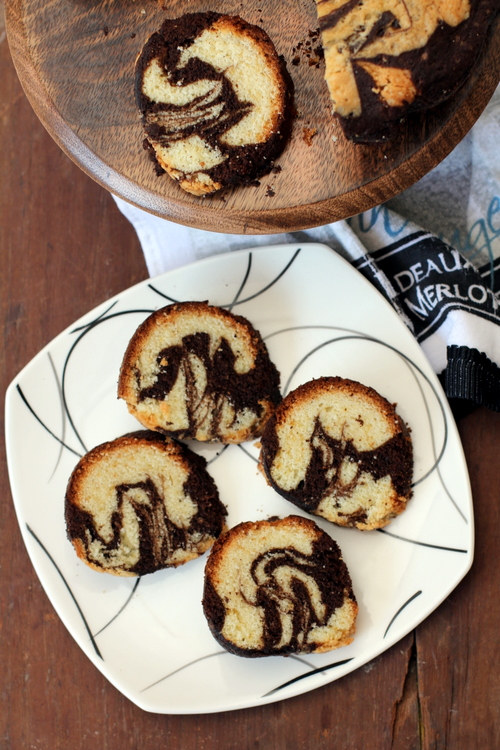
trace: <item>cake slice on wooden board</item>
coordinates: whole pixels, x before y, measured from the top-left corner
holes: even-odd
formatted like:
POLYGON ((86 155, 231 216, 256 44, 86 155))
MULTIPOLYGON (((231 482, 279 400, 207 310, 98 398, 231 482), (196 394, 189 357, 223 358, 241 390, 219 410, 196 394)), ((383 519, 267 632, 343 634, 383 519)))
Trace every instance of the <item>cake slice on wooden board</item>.
POLYGON ((412 112, 429 109, 446 100, 462 86, 477 62, 491 23, 500 9, 499 0, 317 0, 317 10, 325 58, 325 77, 333 104, 333 112, 338 117, 348 139, 362 141, 382 141, 390 138, 398 122, 412 112))
POLYGON ((206 469, 206 460, 174 441, 149 431, 139 431, 96 446, 80 460, 70 478, 66 492, 65 511, 67 533, 79 558, 95 570, 121 576, 145 575, 167 567, 176 567, 198 557, 206 551, 225 528, 226 509, 219 499, 217 487, 206 469))
POLYGON ((254 657, 300 653, 323 653, 352 642, 358 608, 349 573, 337 543, 311 520, 296 516, 284 518, 241 523, 222 535, 214 546, 206 563, 203 602, 204 613, 214 638, 227 650, 239 656, 254 657))
POLYGON ((165 170, 184 190, 195 195, 203 195, 242 183, 251 183, 270 171, 285 145, 290 128, 291 85, 283 61, 278 55, 271 40, 261 28, 247 23, 239 17, 223 15, 213 12, 201 12, 166 20, 159 31, 150 37, 139 56, 136 66, 136 98, 141 113, 147 143, 161 169, 165 170))
POLYGON ((323 377, 301 385, 285 397, 267 424, 261 439, 261 466, 270 485, 281 495, 305 511, 321 516, 338 525, 367 530, 383 527, 404 510, 412 494, 413 452, 409 430, 392 405, 372 388, 351 380, 335 377, 323 377))

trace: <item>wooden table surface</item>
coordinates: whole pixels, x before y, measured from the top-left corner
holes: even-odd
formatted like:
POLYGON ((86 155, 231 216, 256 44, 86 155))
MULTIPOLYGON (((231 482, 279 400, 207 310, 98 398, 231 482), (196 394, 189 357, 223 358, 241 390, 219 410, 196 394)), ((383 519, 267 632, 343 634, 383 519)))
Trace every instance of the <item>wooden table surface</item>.
MULTIPOLYGON (((351 675, 300 697, 259 708, 219 714, 192 716, 149 715, 133 705, 105 680, 76 645, 53 610, 24 550, 11 499, 2 436, 0 548, 0 659, 1 671, 0 750, 76 750, 91 747, 101 750, 123 750, 127 748, 183 750, 326 750, 397 750, 410 749, 488 750, 500 747, 500 685, 498 625, 500 621, 500 545, 497 540, 500 523, 500 415, 480 409, 459 421, 459 427, 471 476, 476 518, 476 556, 471 572, 445 602, 413 632, 387 652, 351 675)), ((0 25, 0 296, 3 340, 0 350, 1 394, 20 369, 59 332, 97 304, 146 277, 146 268, 137 238, 108 193, 70 161, 41 126, 21 90, 0 25)))

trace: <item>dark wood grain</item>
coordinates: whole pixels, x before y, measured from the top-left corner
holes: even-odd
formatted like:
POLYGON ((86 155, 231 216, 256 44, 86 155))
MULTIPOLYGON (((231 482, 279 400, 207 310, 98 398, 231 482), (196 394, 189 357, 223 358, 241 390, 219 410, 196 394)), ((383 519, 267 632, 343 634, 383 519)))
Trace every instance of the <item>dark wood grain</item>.
MULTIPOLYGON (((283 172, 262 179, 260 187, 238 188, 224 194, 201 199, 185 194, 168 176, 157 177, 141 146, 143 138, 133 92, 133 63, 143 43, 161 24, 165 14, 157 0, 6 0, 9 39, 18 74, 35 111, 49 132, 69 156, 103 186, 144 209, 174 221, 206 229, 236 233, 269 233, 296 230, 346 218, 390 198, 416 181, 443 159, 468 131, 491 96, 500 77, 500 48, 498 31, 487 38, 483 60, 466 86, 452 99, 428 115, 417 116, 401 128, 400 134, 387 145, 355 145, 347 141, 331 115, 331 104, 323 77, 323 66, 309 66, 309 58, 296 52, 298 44, 308 40, 310 31, 318 28, 314 1, 293 0, 278 8, 271 0, 250 0, 246 3, 229 0, 217 4, 218 11, 242 15, 246 20, 264 26, 287 62, 294 84, 297 115, 290 143, 279 161, 283 172), (304 137, 304 127, 318 130, 310 145, 304 137), (301 61, 297 66, 290 63, 297 55, 301 61), (268 196, 268 184, 273 186, 274 196, 268 196)), ((169 17, 188 11, 214 8, 198 0, 170 0, 166 6, 169 17)))
POLYGON ((328 686, 296 698, 260 708, 203 716, 162 716, 144 713, 115 690, 86 658, 60 622, 35 575, 22 542, 10 495, 3 438, 3 394, 8 383, 37 351, 74 320, 105 299, 147 276, 137 237, 116 208, 109 194, 92 181, 63 154, 39 123, 19 85, 5 40, 0 43, 0 305, 1 314, 0 371, 2 402, 0 485, 0 750, 137 750, 365 750, 489 750, 500 746, 500 679, 498 667, 500 604, 499 485, 500 415, 479 409, 459 423, 471 477, 476 517, 476 558, 471 572, 449 598, 413 633, 365 667, 328 686))

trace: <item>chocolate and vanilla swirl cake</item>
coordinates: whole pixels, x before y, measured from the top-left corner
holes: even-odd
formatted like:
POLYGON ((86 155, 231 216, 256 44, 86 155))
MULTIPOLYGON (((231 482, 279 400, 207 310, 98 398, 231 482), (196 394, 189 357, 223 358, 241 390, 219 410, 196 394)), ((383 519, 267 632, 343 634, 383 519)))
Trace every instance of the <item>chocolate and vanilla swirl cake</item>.
POLYGON ((156 433, 139 431, 95 447, 80 460, 70 477, 65 498, 65 513, 67 532, 79 558, 95 570, 121 576, 141 576, 165 568, 178 566, 204 553, 225 528, 226 509, 219 499, 217 487, 206 469, 206 461, 185 447, 156 433))
POLYGON ((333 103, 333 111, 338 117, 347 137, 357 141, 384 140, 391 136, 391 126, 412 112, 429 109, 446 100, 463 85, 478 59, 492 21, 500 9, 499 0, 316 0, 326 65, 325 76, 333 103))
POLYGON ((390 403, 373 389, 357 382, 337 377, 325 377, 305 383, 287 395, 267 424, 261 439, 261 466, 270 485, 281 495, 305 511, 321 516, 336 524, 366 530, 383 527, 404 510, 412 494, 413 452, 409 430, 390 403))
POLYGON ((321 653, 349 644, 353 638, 358 609, 350 576, 337 544, 311 520, 296 516, 286 518, 241 523, 221 536, 212 549, 206 564, 203 600, 203 610, 212 633, 217 641, 227 650, 239 656, 254 657, 300 653, 321 653))
POLYGON ((289 131, 291 86, 283 63, 266 33, 236 16, 221 15, 214 12, 200 12, 166 20, 159 31, 153 34, 144 46, 136 65, 136 97, 146 136, 146 145, 160 166, 189 193, 202 195, 242 183, 250 183, 270 171, 284 147, 289 131))
POLYGON ((126 401, 129 411, 146 427, 175 437, 226 443, 239 443, 258 435, 280 399, 279 375, 260 336, 247 319, 203 302, 184 302, 170 305, 155 312, 140 325, 129 343, 120 371, 118 396, 126 401))

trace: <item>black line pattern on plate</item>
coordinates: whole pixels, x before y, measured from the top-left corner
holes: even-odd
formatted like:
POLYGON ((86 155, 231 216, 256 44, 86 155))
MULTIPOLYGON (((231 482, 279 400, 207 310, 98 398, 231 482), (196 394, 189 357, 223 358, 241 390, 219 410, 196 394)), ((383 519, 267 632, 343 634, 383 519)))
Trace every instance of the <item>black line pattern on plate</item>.
MULTIPOLYGON (((257 292, 243 299, 238 299, 244 288, 248 280, 252 263, 252 253, 250 250, 245 273, 239 289, 231 303, 218 304, 218 307, 225 308, 232 310, 234 306, 243 304, 252 300, 263 294, 275 285, 284 275, 292 265, 300 253, 303 248, 297 248, 292 257, 283 268, 270 282, 257 292)), ((173 303, 179 301, 166 294, 150 283, 148 287, 157 294, 163 298, 168 300, 173 303)))
MULTIPOLYGON (((214 657, 221 656, 232 656, 227 650, 221 650, 195 659, 170 672, 144 688, 139 692, 144 692, 186 669, 193 665, 214 657)), ((313 674, 325 672, 334 667, 348 662, 352 659, 348 659, 320 668, 313 668, 307 673, 291 680, 278 687, 274 688, 262 697, 268 696, 277 691, 290 684, 313 674)), ((304 664, 309 667, 311 666, 306 660, 298 656, 291 654, 288 658, 304 664)))
POLYGON ((383 638, 385 638, 389 630, 397 618, 407 606, 419 596, 423 593, 420 589, 412 595, 398 610, 394 615, 390 621, 384 633, 383 638))
POLYGON ((157 680, 144 688, 141 689, 141 693, 146 691, 159 684, 167 679, 172 676, 195 664, 200 662, 214 657, 220 656, 231 655, 226 650, 221 650, 198 658, 178 668, 157 680))
POLYGON ((26 527, 28 531, 35 540, 46 555, 58 573, 65 585, 80 615, 97 656, 103 660, 102 654, 101 654, 90 629, 83 612, 77 600, 63 574, 56 562, 45 546, 27 523, 26 527))
POLYGON ((158 295, 172 304, 178 303, 181 301, 170 296, 162 292, 150 283, 147 286, 154 292, 158 295))
POLYGON ((78 328, 73 329, 72 333, 76 332, 80 332, 80 334, 71 346, 68 352, 63 366, 61 383, 63 403, 66 415, 75 435, 84 449, 84 453, 88 451, 75 425, 68 406, 66 395, 66 374, 70 358, 76 347, 87 334, 99 325, 117 317, 124 315, 141 313, 142 314, 151 314, 154 310, 144 309, 133 309, 121 311, 108 315, 109 310, 119 301, 117 299, 105 312, 89 323, 78 328))
MULTIPOLYGON (((80 332, 79 336, 72 344, 69 349, 64 362, 61 383, 59 382, 53 362, 49 353, 49 359, 53 372, 62 406, 63 413, 66 417, 83 449, 84 453, 88 450, 78 432, 71 416, 66 396, 66 374, 69 360, 77 345, 81 341, 83 337, 98 325, 122 315, 142 313, 151 314, 154 310, 135 309, 125 310, 109 315, 105 314, 116 304, 116 302, 94 320, 87 324, 73 329, 70 333, 80 332)), ((16 388, 22 400, 30 412, 45 430, 64 448, 68 450, 81 459, 82 453, 74 449, 63 439, 59 437, 43 422, 29 402, 18 383, 16 388)), ((63 434, 65 431, 65 423, 63 419, 63 434)))
POLYGON ((132 599, 137 590, 141 580, 141 577, 138 577, 128 597, 124 603, 120 608, 116 614, 102 627, 93 635, 96 637, 102 633, 111 623, 115 621, 118 617, 126 608, 132 599))
POLYGON ((255 458, 243 445, 244 444, 238 444, 237 447, 254 462, 258 464, 259 463, 259 459, 255 458))
POLYGON ((211 464, 217 460, 230 446, 229 444, 225 444, 213 457, 207 460, 207 466, 211 464))
POLYGON ((239 298, 246 284, 249 277, 252 265, 252 252, 249 252, 248 256, 247 267, 244 277, 237 292, 232 302, 228 307, 228 311, 232 311, 233 307, 237 304, 239 298))
POLYGON ((119 300, 115 300, 114 302, 92 321, 89 323, 76 327, 71 330, 71 333, 79 332, 80 331, 84 331, 91 326, 96 325, 104 319, 109 311, 118 304, 119 300))
POLYGON ((365 334, 360 331, 353 329, 330 325, 322 325, 310 324, 308 325, 304 325, 290 326, 273 332, 264 337, 264 340, 267 341, 271 338, 289 332, 293 332, 303 330, 338 330, 349 333, 358 335, 365 338, 365 334))
POLYGON ((306 673, 298 676, 276 687, 261 696, 262 698, 267 697, 297 682, 313 675, 318 674, 343 665, 349 663, 355 657, 351 657, 319 668, 313 669, 306 673))
MULTIPOLYGON (((437 454, 436 445, 435 434, 432 428, 432 420, 429 407, 429 404, 424 394, 421 382, 416 376, 413 370, 410 368, 420 392, 425 408, 428 422, 431 427, 431 434, 432 448, 435 459, 437 454)), ((445 493, 464 522, 468 525, 469 522, 465 514, 458 505, 456 501, 451 494, 443 478, 440 465, 436 461, 436 471, 445 493)), ((429 471, 417 480, 413 482, 413 488, 424 482, 432 472, 432 467, 429 471)), ((448 429, 445 415, 443 412, 443 417, 445 424, 446 433, 448 429)))
POLYGON ((36 413, 35 411, 28 401, 21 388, 19 384, 16 384, 16 389, 20 396, 22 400, 30 412, 43 428, 60 444, 65 448, 75 455, 80 458, 82 454, 76 451, 59 438, 56 434, 52 432, 36 413))
POLYGON ((271 282, 265 286, 260 290, 252 295, 241 300, 239 300, 234 304, 243 304, 254 299, 263 294, 276 284, 284 275, 289 269, 292 265, 300 253, 303 248, 298 248, 295 252, 292 257, 285 266, 282 270, 271 282))
POLYGON ((63 454, 63 451, 66 433, 66 421, 62 398, 62 392, 61 385, 56 370, 55 365, 50 352, 48 352, 48 357, 52 371, 57 387, 61 412, 61 440, 58 454, 53 471, 49 479, 49 483, 54 476, 63 454))
POLYGON ((417 540, 407 538, 389 531, 385 529, 376 529, 377 533, 381 533, 399 540, 419 546, 445 551, 467 554, 469 550, 458 548, 454 548, 442 545, 438 545, 425 542, 417 540))

